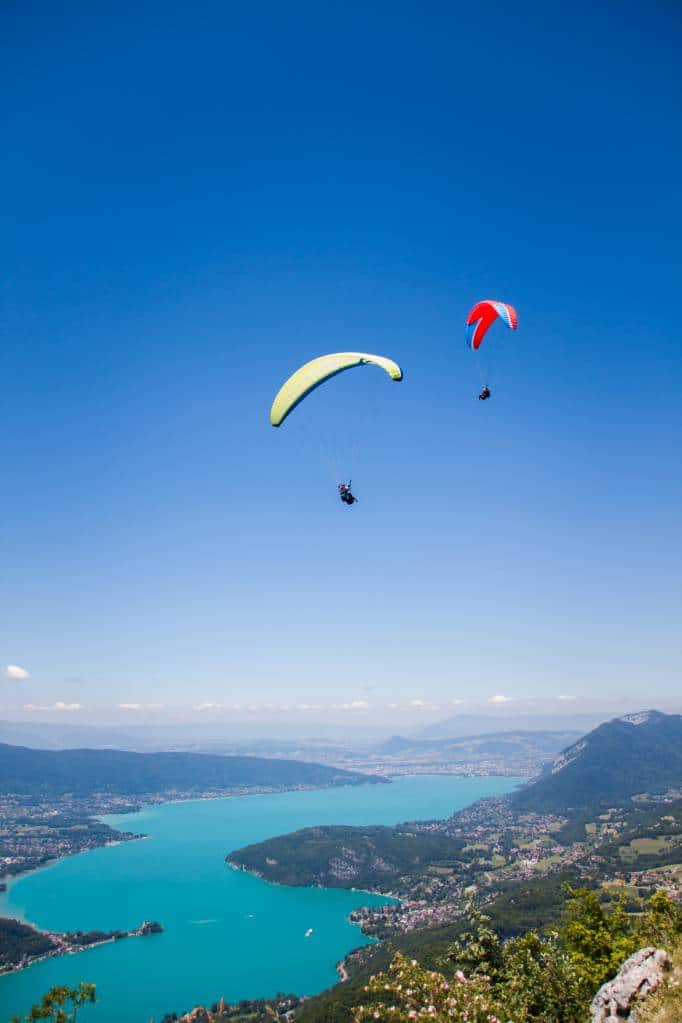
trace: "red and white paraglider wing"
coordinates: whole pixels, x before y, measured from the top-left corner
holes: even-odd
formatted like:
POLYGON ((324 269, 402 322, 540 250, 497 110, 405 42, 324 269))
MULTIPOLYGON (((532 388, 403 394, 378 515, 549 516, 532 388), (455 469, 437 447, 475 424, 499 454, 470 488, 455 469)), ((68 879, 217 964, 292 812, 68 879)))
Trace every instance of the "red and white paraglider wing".
POLYGON ((518 319, 516 311, 513 306, 499 301, 491 300, 484 300, 476 304, 470 312, 466 320, 465 335, 467 343, 473 350, 478 350, 491 325, 499 318, 511 329, 516 330, 518 325, 518 319))

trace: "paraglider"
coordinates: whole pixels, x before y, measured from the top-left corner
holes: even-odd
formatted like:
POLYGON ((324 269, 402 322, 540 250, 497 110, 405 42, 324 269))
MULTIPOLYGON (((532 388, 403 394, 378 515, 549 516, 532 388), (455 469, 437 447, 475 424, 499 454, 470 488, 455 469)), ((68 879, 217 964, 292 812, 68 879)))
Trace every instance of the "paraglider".
POLYGON ((285 381, 274 399, 270 414, 270 421, 273 427, 279 427, 298 404, 316 388, 332 377, 346 370, 365 365, 375 365, 383 369, 396 383, 402 380, 403 374, 399 365, 389 358, 367 353, 344 352, 330 354, 319 357, 303 365, 285 381))
MULTIPOLYGON (((475 351, 479 351, 490 328, 498 318, 502 320, 509 329, 516 330, 518 326, 518 319, 516 311, 513 306, 499 301, 491 300, 484 300, 477 303, 470 311, 466 321, 465 336, 468 346, 475 351)), ((484 386, 479 396, 479 400, 487 400, 491 394, 487 379, 483 379, 484 386)))
MULTIPOLYGON (((341 352, 321 356, 303 365, 288 378, 275 396, 270 413, 270 421, 273 427, 279 427, 294 409, 315 389, 335 375, 350 369, 366 365, 375 365, 382 369, 394 382, 401 382, 403 375, 402 370, 398 364, 389 358, 368 353, 352 352, 341 352)), ((337 488, 341 502, 349 507, 358 502, 351 489, 351 481, 338 483, 337 488)))
POLYGON ((351 491, 351 480, 347 483, 342 482, 338 484, 338 489, 341 501, 350 506, 358 501, 351 491))

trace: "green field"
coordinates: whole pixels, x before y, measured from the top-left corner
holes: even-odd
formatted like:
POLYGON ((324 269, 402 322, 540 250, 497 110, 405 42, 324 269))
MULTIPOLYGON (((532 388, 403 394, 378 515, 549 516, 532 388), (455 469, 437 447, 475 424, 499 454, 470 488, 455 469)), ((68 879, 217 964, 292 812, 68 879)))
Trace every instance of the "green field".
POLYGON ((628 845, 619 848, 619 854, 622 860, 626 862, 631 862, 635 860, 640 856, 655 855, 668 852, 679 840, 679 836, 662 836, 658 837, 633 839, 628 845))

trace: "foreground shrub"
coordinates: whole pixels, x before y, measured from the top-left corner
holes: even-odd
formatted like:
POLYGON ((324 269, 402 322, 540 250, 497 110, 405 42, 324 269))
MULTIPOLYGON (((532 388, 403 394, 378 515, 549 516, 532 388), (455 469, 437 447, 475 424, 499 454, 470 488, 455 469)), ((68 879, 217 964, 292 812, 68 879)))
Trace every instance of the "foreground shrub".
MULTIPOLYGON (((638 918, 629 916, 621 899, 613 907, 604 907, 596 890, 570 888, 565 920, 560 930, 543 936, 533 931, 503 943, 495 932, 488 917, 469 905, 470 928, 451 946, 442 962, 443 973, 425 970, 415 962, 398 953, 388 971, 372 978, 365 989, 367 1001, 353 1010, 353 1023, 380 1020, 408 1021, 430 1019, 441 1023, 581 1023, 588 1018, 589 1005, 599 987, 616 974, 625 960, 639 948, 650 944, 671 949, 682 937, 682 909, 661 892, 651 897, 645 914, 638 918)), ((672 984, 666 994, 670 1004, 676 1009, 682 996, 672 984)), ((661 1023, 682 1017, 661 1016, 661 1023)))
POLYGON ((490 980, 482 976, 467 978, 461 970, 450 980, 438 972, 425 970, 414 960, 410 960, 398 952, 388 971, 371 978, 365 990, 368 996, 367 1003, 353 1009, 353 1023, 381 1020, 409 1023, 414 1020, 429 1020, 440 1023, 503 1023, 503 1017, 499 1015, 490 980))
POLYGON ((472 926, 449 950, 446 962, 461 969, 468 976, 484 975, 490 978, 496 999, 505 1020, 511 1019, 516 1023, 573 1023, 582 1016, 589 1001, 571 957, 562 947, 558 935, 553 933, 544 938, 532 931, 503 943, 491 926, 488 918, 471 905, 468 911, 472 926))
POLYGON ((579 976, 571 959, 562 948, 557 933, 544 938, 532 931, 521 937, 511 940, 503 946, 503 967, 496 992, 503 1005, 506 1016, 518 1023, 572 1023, 583 1018, 586 1002, 585 993, 579 976))

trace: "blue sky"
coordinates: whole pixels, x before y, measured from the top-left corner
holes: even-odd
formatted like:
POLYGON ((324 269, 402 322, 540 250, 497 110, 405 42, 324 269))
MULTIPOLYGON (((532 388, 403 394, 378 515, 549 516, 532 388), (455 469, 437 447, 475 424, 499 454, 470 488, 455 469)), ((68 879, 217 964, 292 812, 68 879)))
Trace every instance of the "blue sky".
POLYGON ((0 664, 25 666, 31 677, 0 679, 4 713, 23 707, 274 703, 305 704, 552 698, 561 695, 668 704, 680 688, 680 182, 682 178, 680 24, 673 5, 421 4, 130 4, 13 6, 1 15, 3 106, 1 320, 0 664), (266 419, 274 391, 296 366, 317 354, 344 349, 377 351, 399 360, 406 374, 399 388, 369 369, 331 381, 276 432, 266 419), (495 332, 493 399, 478 403, 479 376, 462 337, 469 306, 484 296, 512 302, 520 315, 517 335, 495 332), (334 497, 337 472, 352 477, 361 503, 347 510, 334 497), (320 438, 339 460, 321 457, 320 438))

